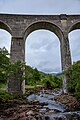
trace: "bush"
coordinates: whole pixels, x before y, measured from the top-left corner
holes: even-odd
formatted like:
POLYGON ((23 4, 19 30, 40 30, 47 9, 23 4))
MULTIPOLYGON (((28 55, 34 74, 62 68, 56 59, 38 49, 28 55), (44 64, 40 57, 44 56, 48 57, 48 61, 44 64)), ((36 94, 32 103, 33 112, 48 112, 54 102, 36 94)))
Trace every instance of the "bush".
POLYGON ((61 88, 62 84, 62 82, 61 78, 55 77, 57 76, 48 75, 48 76, 42 79, 41 81, 45 87, 46 86, 48 89, 61 88))
POLYGON ((76 98, 80 100, 80 80, 75 87, 75 94, 76 98))
POLYGON ((58 76, 53 76, 53 82, 54 82, 56 86, 54 87, 61 88, 62 86, 62 77, 61 76, 57 77, 58 76))
POLYGON ((78 99, 80 99, 80 61, 77 61, 77 62, 68 68, 67 71, 64 72, 64 73, 67 77, 67 87, 69 92, 73 93, 76 97, 78 99))
POLYGON ((41 82, 46 88, 51 89, 55 87, 54 83, 47 77, 46 77, 42 79, 41 82))

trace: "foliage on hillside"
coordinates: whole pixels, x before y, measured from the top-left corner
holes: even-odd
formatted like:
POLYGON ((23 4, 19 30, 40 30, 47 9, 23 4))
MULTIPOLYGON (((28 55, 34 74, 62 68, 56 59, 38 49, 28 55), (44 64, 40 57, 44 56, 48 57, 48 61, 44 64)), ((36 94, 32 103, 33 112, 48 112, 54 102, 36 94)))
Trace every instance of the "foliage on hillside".
POLYGON ((33 68, 29 66, 25 66, 25 83, 28 85, 36 85, 37 83, 40 84, 41 79, 46 76, 48 75, 44 73, 37 70, 37 68, 34 68, 33 70, 33 68))
POLYGON ((37 70, 36 68, 34 69, 29 66, 26 66, 25 75, 25 80, 27 85, 39 85, 40 84, 50 89, 59 88, 63 87, 62 86, 62 78, 61 77, 53 76, 50 74, 46 74, 37 70))
POLYGON ((67 76, 68 81, 67 85, 68 89, 68 91, 72 93, 79 99, 80 99, 80 61, 78 61, 75 63, 70 67, 69 67, 67 71, 66 70, 64 74, 67 76))

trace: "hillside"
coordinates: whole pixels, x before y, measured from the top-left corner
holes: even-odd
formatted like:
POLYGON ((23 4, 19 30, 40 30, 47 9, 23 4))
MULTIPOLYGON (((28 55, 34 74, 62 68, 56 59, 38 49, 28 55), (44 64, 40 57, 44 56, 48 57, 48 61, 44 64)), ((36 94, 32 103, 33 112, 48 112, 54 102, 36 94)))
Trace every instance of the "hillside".
POLYGON ((30 66, 26 66, 25 69, 25 78, 26 84, 34 84, 33 83, 34 82, 39 81, 43 78, 47 76, 48 74, 45 73, 37 70, 37 68, 33 68, 30 66), (32 82, 32 83, 31 83, 31 82, 32 82))

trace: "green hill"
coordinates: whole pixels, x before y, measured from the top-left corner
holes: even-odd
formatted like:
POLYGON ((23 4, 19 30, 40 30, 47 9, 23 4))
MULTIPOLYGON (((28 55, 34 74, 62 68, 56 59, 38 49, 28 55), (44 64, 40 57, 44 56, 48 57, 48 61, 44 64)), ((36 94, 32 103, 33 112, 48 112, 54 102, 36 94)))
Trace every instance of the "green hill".
POLYGON ((38 82, 38 84, 41 80, 43 78, 47 76, 48 75, 42 72, 37 70, 37 68, 33 68, 29 66, 26 66, 25 69, 25 83, 28 85, 32 85, 38 82))

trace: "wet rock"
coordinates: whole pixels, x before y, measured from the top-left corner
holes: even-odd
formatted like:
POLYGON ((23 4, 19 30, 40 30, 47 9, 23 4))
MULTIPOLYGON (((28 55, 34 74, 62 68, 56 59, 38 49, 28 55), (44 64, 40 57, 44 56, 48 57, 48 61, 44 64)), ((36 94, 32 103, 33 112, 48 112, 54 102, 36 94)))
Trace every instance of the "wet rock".
POLYGON ((34 115, 33 111, 31 111, 33 110, 29 111, 28 110, 27 115, 34 115))
POLYGON ((8 117, 13 115, 13 111, 5 111, 3 114, 3 115, 8 117))
POLYGON ((37 120, 32 116, 28 116, 28 117, 24 119, 25 120, 25 119, 28 120, 37 120))
POLYGON ((80 104, 75 97, 72 96, 68 94, 63 94, 56 96, 54 99, 59 102, 66 105, 67 106, 69 110, 80 110, 80 104))
POLYGON ((50 117, 49 116, 45 116, 45 120, 50 120, 50 117))
POLYGON ((71 116, 65 117, 67 116, 62 115, 52 118, 55 120, 80 120, 80 117, 74 116, 76 117, 71 116))
POLYGON ((59 118, 58 116, 56 120, 67 120, 66 116, 62 115, 59 116, 59 118))
POLYGON ((36 114, 38 115, 35 115, 36 120, 42 120, 42 116, 40 114, 36 114))

